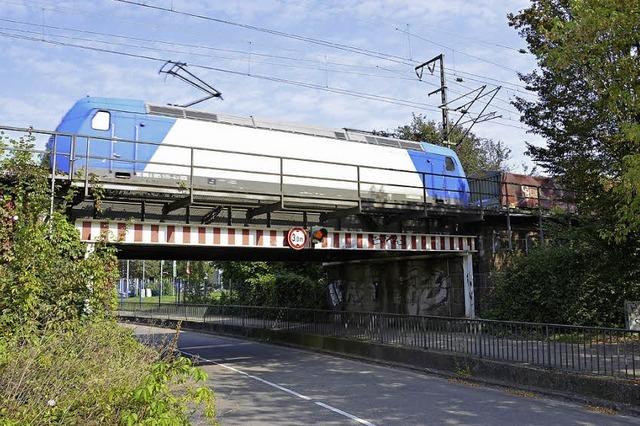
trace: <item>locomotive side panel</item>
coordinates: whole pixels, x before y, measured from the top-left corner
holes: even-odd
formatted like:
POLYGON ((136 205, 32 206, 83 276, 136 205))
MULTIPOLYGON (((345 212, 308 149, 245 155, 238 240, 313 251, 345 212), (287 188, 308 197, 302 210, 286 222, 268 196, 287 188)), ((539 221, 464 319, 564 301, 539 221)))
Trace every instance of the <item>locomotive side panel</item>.
MULTIPOLYGON (((194 150, 194 174, 213 180, 214 184, 221 182, 267 187, 272 191, 280 181, 280 157, 286 157, 282 162, 283 182, 288 188, 296 187, 301 189, 303 195, 310 190, 317 196, 328 196, 357 191, 358 167, 360 171, 361 194, 377 199, 387 195, 395 199, 418 200, 422 198, 421 180, 409 156, 405 150, 298 134, 182 119, 178 119, 164 140, 164 144, 183 145, 187 142, 194 150), (206 151, 210 149, 241 152, 243 154, 206 151), (382 170, 376 167, 408 170, 401 172, 382 170)), ((179 173, 184 167, 161 165, 171 163, 187 166, 190 164, 190 150, 185 149, 181 152, 176 148, 160 146, 154 154, 150 162, 145 168, 145 172, 156 173, 162 171, 179 173)))

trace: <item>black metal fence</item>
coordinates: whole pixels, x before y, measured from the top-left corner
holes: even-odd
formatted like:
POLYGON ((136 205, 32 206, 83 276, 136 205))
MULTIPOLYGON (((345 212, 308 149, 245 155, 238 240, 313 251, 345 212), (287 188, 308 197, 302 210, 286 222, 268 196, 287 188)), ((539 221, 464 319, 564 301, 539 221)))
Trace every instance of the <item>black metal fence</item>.
POLYGON ((240 327, 266 329, 343 338, 420 349, 436 350, 504 361, 533 365, 553 369, 604 376, 615 376, 630 379, 640 379, 640 331, 610 328, 585 327, 551 324, 485 320, 429 316, 416 316, 369 312, 351 312, 272 307, 220 305, 166 304, 128 302, 122 302, 119 307, 119 316, 195 321, 207 324, 220 324, 240 327))

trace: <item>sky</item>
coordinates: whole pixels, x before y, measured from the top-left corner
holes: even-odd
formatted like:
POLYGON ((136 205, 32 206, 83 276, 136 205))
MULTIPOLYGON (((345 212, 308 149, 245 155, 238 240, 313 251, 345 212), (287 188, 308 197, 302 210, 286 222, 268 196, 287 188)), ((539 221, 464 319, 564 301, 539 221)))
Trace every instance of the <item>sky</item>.
MULTIPOLYGON (((192 109, 329 127, 386 130, 411 122, 412 113, 425 114, 428 118, 440 121, 440 94, 427 95, 439 86, 439 70, 425 70, 421 81, 416 77, 414 66, 443 53, 450 101, 486 84, 486 91, 503 86, 485 112, 495 111, 501 118, 478 124, 472 129, 478 136, 502 141, 512 150, 511 169, 522 172, 523 164, 532 165, 524 153, 526 141, 539 146, 545 142, 529 132, 510 102, 517 96, 534 99, 519 80, 516 72, 527 73, 537 66, 533 55, 518 52, 527 45, 508 24, 506 15, 528 6, 526 0, 243 0, 133 0, 129 3, 115 0, 0 0, 0 125, 53 129, 75 101, 87 95, 138 99, 157 104, 185 103, 203 96, 177 79, 157 73, 165 59, 188 63, 188 69, 223 93, 224 100, 209 100, 192 109), (141 3, 169 10, 145 7, 141 3)), ((485 104, 479 101, 470 111, 479 113, 485 104)), ((454 108, 464 103, 460 100, 450 104, 454 108)))

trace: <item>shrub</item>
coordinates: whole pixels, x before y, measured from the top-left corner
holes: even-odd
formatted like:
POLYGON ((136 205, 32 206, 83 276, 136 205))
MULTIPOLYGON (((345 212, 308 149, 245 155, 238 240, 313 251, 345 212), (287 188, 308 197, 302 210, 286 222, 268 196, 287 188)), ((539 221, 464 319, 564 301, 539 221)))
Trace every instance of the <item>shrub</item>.
POLYGON ((575 233, 560 246, 549 245, 537 248, 527 255, 513 254, 503 267, 494 277, 494 289, 490 297, 492 307, 486 316, 496 319, 613 327, 624 326, 624 300, 640 300, 640 264, 637 253, 619 245, 612 245, 587 231, 582 230, 575 233))
POLYGON ((308 308, 326 308, 326 281, 321 264, 310 262, 222 262, 216 266, 222 268, 225 287, 232 288, 231 292, 221 294, 213 303, 228 304, 238 304, 258 306, 274 306, 308 308))
POLYGON ((111 316, 116 300, 114 285, 118 274, 114 250, 99 242, 89 255, 78 232, 65 216, 66 203, 74 194, 59 187, 52 206, 46 158, 38 162, 32 158, 33 138, 27 136, 16 141, 0 136, 0 424, 16 425, 31 424, 143 424, 164 425, 187 424, 195 406, 202 407, 206 418, 214 419, 213 392, 207 387, 197 385, 206 380, 206 374, 185 358, 172 356, 171 350, 160 351, 144 346, 136 341, 131 332, 117 325, 111 316), (8 154, 3 151, 8 145, 13 149, 8 154))
POLYGON ((130 331, 108 320, 91 322, 77 323, 66 329, 58 327, 45 330, 36 336, 18 333, 0 343, 0 423, 10 425, 37 424, 164 424, 168 425, 187 424, 197 405, 207 418, 214 419, 213 393, 209 388, 197 386, 206 381, 206 373, 192 366, 188 359, 169 355, 161 357, 159 350, 140 344, 130 331))
POLYGON ((78 232, 64 214, 64 203, 56 205, 52 215, 50 211, 50 191, 47 168, 39 165, 28 152, 33 146, 33 138, 26 137, 18 140, 0 139, 0 151, 3 146, 12 146, 11 154, 0 158, 0 267, 0 335, 7 336, 23 328, 37 329, 44 324, 62 323, 90 315, 97 317, 109 315, 115 304, 114 284, 117 277, 117 263, 113 250, 99 243, 91 255, 86 256, 86 246, 80 240, 78 232))

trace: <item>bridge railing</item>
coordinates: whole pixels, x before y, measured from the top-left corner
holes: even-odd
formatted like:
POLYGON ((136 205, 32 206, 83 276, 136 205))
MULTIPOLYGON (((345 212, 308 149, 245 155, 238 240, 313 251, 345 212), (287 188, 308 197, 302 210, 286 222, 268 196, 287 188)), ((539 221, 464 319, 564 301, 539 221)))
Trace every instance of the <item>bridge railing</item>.
POLYGON ((567 325, 427 316, 403 315, 386 313, 337 311, 291 308, 226 305, 167 304, 130 302, 121 302, 118 312, 121 317, 131 317, 196 321, 212 327, 221 325, 225 326, 274 330, 341 338, 418 349, 433 350, 579 373, 633 379, 640 379, 640 331, 611 328, 574 326, 567 325))
MULTIPOLYGON (((364 201, 383 201, 388 204, 441 204, 480 209, 544 209, 559 208, 572 211, 576 194, 553 183, 502 175, 467 177, 467 185, 447 184, 447 180, 457 181, 457 177, 452 173, 423 172, 412 170, 346 163, 338 161, 318 160, 162 143, 108 136, 85 135, 37 129, 0 126, 1 130, 13 135, 28 134, 33 136, 44 149, 32 150, 55 171, 53 178, 74 181, 88 188, 93 184, 90 175, 96 175, 98 180, 112 178, 130 186, 134 178, 136 186, 147 189, 168 187, 192 194, 196 191, 211 191, 230 195, 265 195, 277 198, 301 196, 296 188, 302 186, 334 187, 345 192, 338 199, 360 205, 364 201), (257 178, 261 184, 259 188, 243 188, 239 185, 225 184, 225 180, 239 180, 257 178), (141 159, 139 153, 155 149, 160 146, 167 151, 163 158, 141 159), (399 194, 408 195, 406 199, 388 198, 399 194)), ((311 194, 306 191, 303 198, 310 201, 336 202, 335 194, 311 194)))

